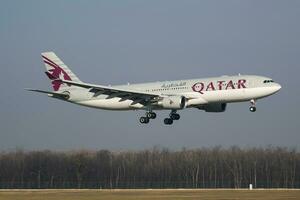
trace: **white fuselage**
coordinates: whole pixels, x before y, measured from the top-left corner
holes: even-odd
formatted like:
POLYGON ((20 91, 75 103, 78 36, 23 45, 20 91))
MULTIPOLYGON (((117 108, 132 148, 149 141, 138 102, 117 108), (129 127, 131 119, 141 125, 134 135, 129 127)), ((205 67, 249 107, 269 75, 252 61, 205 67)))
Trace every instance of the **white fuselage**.
MULTIPOLYGON (((281 86, 277 83, 275 83, 269 78, 261 76, 245 75, 240 75, 236 76, 224 76, 211 78, 168 81, 126 85, 114 86, 121 89, 135 90, 136 91, 154 93, 163 96, 168 96, 172 95, 177 96, 182 96, 187 99, 185 107, 197 107, 197 105, 203 105, 217 103, 222 103, 241 102, 263 98, 273 94, 280 90, 281 86)), ((78 90, 76 87, 76 90, 69 90, 70 94, 68 101, 85 106, 110 110, 124 110, 147 109, 149 108, 144 105, 139 103, 133 103, 133 100, 125 100, 120 97, 115 97, 99 93, 99 94, 91 92, 87 89, 78 90)), ((161 106, 151 106, 151 109, 163 109, 161 106)))
POLYGON ((42 58, 46 69, 45 73, 50 81, 53 90, 49 91, 38 89, 26 89, 30 91, 47 94, 48 96, 83 106, 109 110, 134 110, 141 109, 146 110, 145 116, 141 116, 139 120, 141 124, 146 124, 157 117, 154 110, 170 110, 169 116, 164 119, 164 124, 169 125, 180 119, 180 115, 176 112, 185 108, 195 108, 209 112, 225 112, 228 103, 237 102, 250 101, 249 111, 256 112, 256 100, 273 94, 280 90, 281 86, 268 77, 249 75, 224 76, 200 79, 178 80, 147 83, 110 86, 92 84, 81 81, 61 59, 53 52, 42 52, 42 58))

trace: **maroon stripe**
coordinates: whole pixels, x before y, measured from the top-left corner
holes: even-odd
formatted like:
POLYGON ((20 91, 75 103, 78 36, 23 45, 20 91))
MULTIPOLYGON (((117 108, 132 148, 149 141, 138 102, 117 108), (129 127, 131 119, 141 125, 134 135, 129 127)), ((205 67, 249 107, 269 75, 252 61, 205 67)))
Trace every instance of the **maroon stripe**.
POLYGON ((60 68, 58 65, 51 63, 47 61, 44 61, 45 63, 55 68, 60 68))
MULTIPOLYGON (((60 66, 58 65, 54 62, 48 58, 44 56, 41 56, 48 61, 49 62, 58 67, 60 66)), ((46 62, 45 60, 43 61, 46 62)))

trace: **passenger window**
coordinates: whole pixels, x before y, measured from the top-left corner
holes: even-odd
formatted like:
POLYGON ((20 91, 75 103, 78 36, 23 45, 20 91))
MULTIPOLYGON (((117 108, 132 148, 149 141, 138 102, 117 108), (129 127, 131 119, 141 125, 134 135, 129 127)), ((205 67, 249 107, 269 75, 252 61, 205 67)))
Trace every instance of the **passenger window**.
POLYGON ((264 80, 263 83, 268 83, 275 82, 273 80, 264 80))

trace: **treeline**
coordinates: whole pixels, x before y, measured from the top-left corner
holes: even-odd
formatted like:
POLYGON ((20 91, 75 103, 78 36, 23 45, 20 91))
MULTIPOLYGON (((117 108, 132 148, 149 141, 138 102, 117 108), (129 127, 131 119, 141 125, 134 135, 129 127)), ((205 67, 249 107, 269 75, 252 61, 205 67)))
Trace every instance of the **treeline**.
POLYGON ((150 150, 113 152, 105 150, 95 151, 58 152, 52 151, 32 151, 28 152, 19 150, 12 152, 2 152, 0 155, 0 188, 245 188, 251 183, 256 188, 300 188, 300 153, 293 149, 276 147, 242 149, 238 147, 225 148, 217 147, 213 148, 204 148, 191 150, 183 149, 179 151, 172 151, 162 148, 154 148, 150 150))

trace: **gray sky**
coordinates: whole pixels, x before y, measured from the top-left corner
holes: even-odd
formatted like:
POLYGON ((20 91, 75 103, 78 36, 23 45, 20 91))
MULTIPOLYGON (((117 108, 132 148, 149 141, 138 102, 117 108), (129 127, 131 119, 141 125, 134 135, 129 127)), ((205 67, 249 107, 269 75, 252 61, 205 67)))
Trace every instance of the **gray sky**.
POLYGON ((248 147, 270 145, 278 145, 299 148, 300 137, 299 128, 300 97, 299 92, 300 54, 300 1, 213 1, 166 1, 60 1, 22 1, 9 0, 0 2, 0 64, 1 70, 0 87, 1 91, 0 106, 0 150, 9 150, 20 148, 28 150, 37 149, 109 149, 114 150, 151 148, 156 145, 174 149, 205 147, 216 145, 228 146, 237 145, 248 147), (162 121, 169 112, 158 112, 158 118, 147 125, 139 124, 138 117, 145 113, 141 111, 114 112, 81 107, 22 90, 27 87, 50 89, 50 85, 44 73, 44 67, 40 54, 44 51, 55 51, 62 60, 84 81, 101 84, 120 84, 124 83, 193 78, 239 74, 252 74, 269 76, 282 85, 282 90, 277 94, 258 102, 258 110, 255 114, 248 111, 249 103, 229 104, 227 112, 218 114, 208 113, 194 109, 179 111, 183 118, 172 126, 165 126, 162 121))

